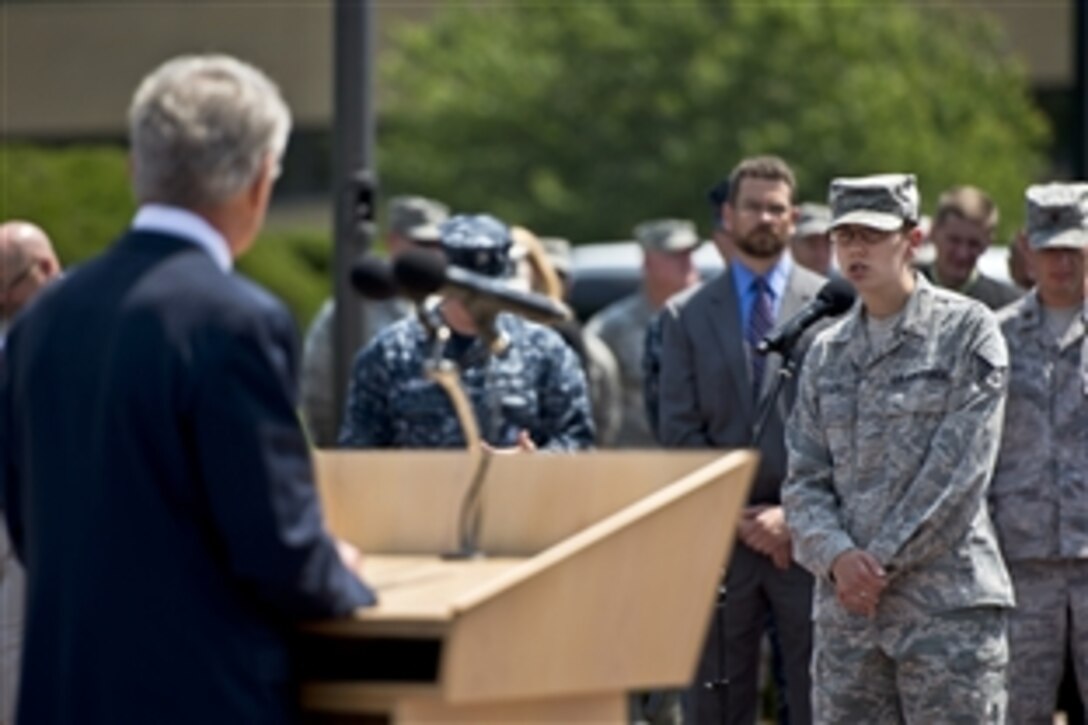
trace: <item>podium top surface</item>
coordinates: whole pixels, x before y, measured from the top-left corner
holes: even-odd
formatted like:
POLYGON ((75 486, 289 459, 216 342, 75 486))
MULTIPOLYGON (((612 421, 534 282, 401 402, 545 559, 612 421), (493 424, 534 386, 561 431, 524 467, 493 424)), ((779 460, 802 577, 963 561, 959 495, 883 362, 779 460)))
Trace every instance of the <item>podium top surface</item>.
POLYGON ((457 603, 527 560, 515 557, 450 560, 438 556, 414 555, 372 555, 365 558, 362 576, 381 593, 379 603, 374 607, 357 610, 351 617, 312 623, 305 628, 309 631, 348 636, 442 636, 457 611, 457 603))

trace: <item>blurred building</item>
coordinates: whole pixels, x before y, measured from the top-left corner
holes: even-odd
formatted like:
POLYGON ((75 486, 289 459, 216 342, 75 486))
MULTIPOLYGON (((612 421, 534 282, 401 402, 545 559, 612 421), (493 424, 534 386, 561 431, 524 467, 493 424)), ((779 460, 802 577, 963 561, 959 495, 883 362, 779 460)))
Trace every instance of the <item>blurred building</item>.
MULTIPOLYGON (((332 88, 332 0, 247 0, 242 2, 155 0, 121 3, 0 0, 0 132, 5 140, 59 141, 78 140, 122 140, 124 133, 124 110, 137 81, 154 65, 181 52, 226 51, 256 63, 280 83, 297 121, 283 186, 288 193, 320 190, 330 177, 328 131, 333 111, 332 88)), ((1073 143, 1075 29, 1074 0, 1035 0, 1028 4, 999 0, 959 0, 976 12, 989 12, 1004 26, 1012 52, 1023 56, 1039 105, 1051 118, 1055 132, 1053 159, 1067 158, 1073 143)), ((387 45, 389 30, 405 22, 424 22, 443 4, 441 0, 413 2, 373 2, 379 52, 387 45)), ((913 0, 925 10, 926 0, 913 0)))

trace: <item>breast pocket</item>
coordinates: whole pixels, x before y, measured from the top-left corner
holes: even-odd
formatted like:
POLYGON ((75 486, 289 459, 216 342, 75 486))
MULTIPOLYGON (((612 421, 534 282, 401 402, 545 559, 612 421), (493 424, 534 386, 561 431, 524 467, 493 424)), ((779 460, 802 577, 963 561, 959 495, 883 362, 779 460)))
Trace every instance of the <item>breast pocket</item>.
POLYGON ((836 391, 829 391, 820 392, 820 420, 834 467, 837 472, 842 472, 852 466, 855 419, 855 398, 836 391))
POLYGON ((882 406, 881 418, 885 429, 878 434, 884 443, 884 451, 897 450, 896 456, 883 456, 880 462, 874 461, 874 465, 889 466, 893 475, 912 475, 928 452, 933 438, 948 411, 952 392, 950 384, 943 380, 921 380, 900 384, 888 384, 888 392, 882 406))

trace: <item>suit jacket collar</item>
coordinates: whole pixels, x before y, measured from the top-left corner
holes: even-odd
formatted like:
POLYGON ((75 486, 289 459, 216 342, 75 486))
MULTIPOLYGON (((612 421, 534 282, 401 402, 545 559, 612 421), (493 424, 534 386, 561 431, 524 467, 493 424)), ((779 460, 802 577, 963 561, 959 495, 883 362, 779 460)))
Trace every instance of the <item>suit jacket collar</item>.
POLYGON ((146 204, 140 207, 131 225, 132 231, 158 233, 186 240, 204 249, 212 258, 220 269, 226 273, 230 272, 233 266, 232 257, 229 246, 223 236, 204 219, 189 210, 163 204, 146 204))
POLYGON ((743 413, 748 419, 752 416, 754 408, 751 391, 751 376, 749 362, 745 348, 744 335, 741 324, 741 314, 739 300, 733 275, 727 267, 716 280, 710 281, 709 296, 711 304, 707 305, 708 324, 714 335, 721 353, 731 373, 730 380, 734 387, 735 400, 739 401, 743 413))
MULTIPOLYGON (((708 322, 717 342, 718 347, 732 374, 730 378, 735 390, 735 400, 739 401, 743 413, 749 420, 754 417, 757 401, 753 400, 752 391, 750 355, 756 353, 748 351, 742 327, 738 292, 733 275, 727 270, 709 283, 708 296, 711 303, 707 306, 708 322)), ((799 312, 813 297, 813 293, 802 291, 797 279, 806 275, 816 276, 796 264, 791 264, 775 324, 780 324, 799 312)), ((760 401, 769 393, 783 361, 778 355, 771 355, 766 363, 760 393, 760 401)))

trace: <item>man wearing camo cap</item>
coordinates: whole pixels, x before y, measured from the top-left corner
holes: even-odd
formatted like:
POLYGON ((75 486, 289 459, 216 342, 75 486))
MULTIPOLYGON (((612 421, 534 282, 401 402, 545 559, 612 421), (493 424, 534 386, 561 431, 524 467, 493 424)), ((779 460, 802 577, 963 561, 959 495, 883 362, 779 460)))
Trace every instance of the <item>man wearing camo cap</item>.
MULTIPOLYGON (((527 451, 538 449, 573 450, 592 446, 594 433, 585 377, 574 353, 554 330, 507 313, 498 314, 494 327, 508 342, 501 352, 490 353, 473 316, 461 301, 453 297, 442 300, 436 311, 451 331, 442 351, 443 358, 455 362, 485 443, 494 448, 527 451)), ((432 350, 432 336, 415 315, 387 326, 361 351, 354 364, 340 444, 352 448, 457 448, 467 444, 454 408, 440 384, 425 378, 425 367, 432 350)), ((457 215, 440 225, 440 247, 450 264, 484 275, 507 279, 512 271, 510 230, 504 223, 489 215, 457 215)))
MULTIPOLYGON (((343 402, 334 399, 334 299, 329 298, 323 304, 309 327, 304 342, 300 384, 302 414, 314 445, 320 447, 335 445, 343 402)), ((389 200, 386 245, 391 258, 406 250, 422 246, 437 248, 439 240, 439 225, 449 217, 448 207, 440 202, 420 196, 398 196, 389 200)), ((406 299, 394 297, 387 300, 364 300, 360 308, 361 345, 365 345, 379 330, 411 314, 412 306, 406 299)))
POLYGON ((831 220, 830 210, 825 204, 805 203, 799 206, 799 213, 796 228, 790 244, 791 254, 797 263, 823 276, 830 276, 833 270, 831 241, 828 233, 831 220))
POLYGON ((798 399, 788 426, 789 472, 782 494, 797 559, 814 574, 813 719, 822 723, 1005 723, 1007 650, 1006 615, 1014 600, 985 500, 1000 441, 1008 365, 1007 351, 994 315, 981 303, 930 285, 911 265, 921 239, 918 222, 918 194, 912 174, 835 179, 830 187, 831 232, 841 272, 857 289, 861 304, 817 336, 807 356, 798 399))
POLYGON ((997 313, 1012 358, 1009 391, 1001 449, 990 493, 991 510, 1015 590, 1017 606, 1010 616, 1009 722, 1020 723, 1051 722, 1067 646, 1071 649, 1081 700, 1088 703, 1088 375, 1088 317, 1085 306, 1084 284, 1088 235, 1088 183, 1033 185, 1026 192, 1028 248, 1036 274, 1036 287, 1023 298, 997 313))
POLYGON ((692 260, 693 254, 701 242, 694 224, 687 220, 661 219, 643 222, 635 227, 634 236, 643 251, 643 284, 639 290, 611 304, 593 316, 586 325, 587 331, 598 336, 612 351, 619 366, 623 390, 622 421, 618 436, 613 440, 601 440, 602 445, 635 448, 648 448, 656 445, 656 439, 647 421, 643 390, 643 356, 647 324, 669 297, 698 283, 698 272, 692 260))

